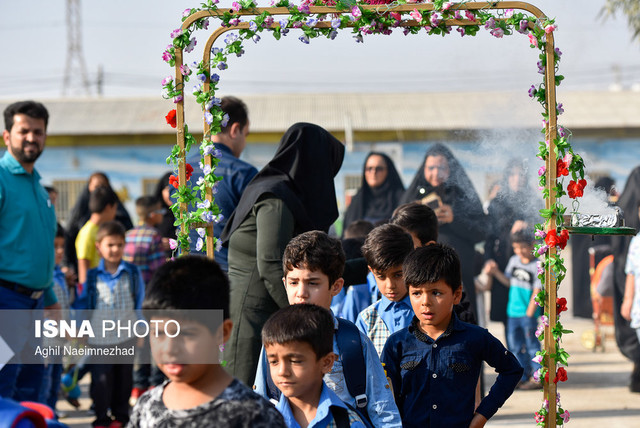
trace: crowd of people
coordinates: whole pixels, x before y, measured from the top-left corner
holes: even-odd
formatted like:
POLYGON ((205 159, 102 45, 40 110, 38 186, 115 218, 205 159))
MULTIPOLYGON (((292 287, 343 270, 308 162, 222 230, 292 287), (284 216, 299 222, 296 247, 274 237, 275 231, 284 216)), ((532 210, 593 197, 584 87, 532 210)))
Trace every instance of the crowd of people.
MULTIPOLYGON (((0 160, 0 244, 0 309, 24 309, 28 319, 17 321, 8 344, 15 355, 0 371, 0 420, 8 409, 16 415, 19 403, 44 403, 52 408, 48 423, 56 423, 55 405, 61 393, 75 406, 80 406, 72 392, 83 375, 91 373, 90 394, 97 428, 207 425, 312 427, 483 426, 516 389, 541 389, 534 356, 541 347, 535 335, 541 310, 533 300, 540 288, 533 230, 541 200, 528 187, 526 161, 510 160, 485 207, 458 158, 442 143, 431 146, 406 190, 390 155, 372 150, 364 160, 361 186, 345 211, 340 238, 328 234, 339 215, 334 182, 345 155, 345 146, 325 129, 310 123, 296 123, 285 132, 272 159, 260 171, 240 158, 251 126, 246 106, 237 97, 224 97, 221 105, 230 120, 213 139, 220 158, 216 198, 221 214, 213 232, 224 242, 214 261, 198 256, 175 257, 169 243, 176 233, 169 172, 160 179, 155 193, 136 199, 136 226, 103 172, 92 173, 64 228, 56 222, 53 203, 56 189, 44 189, 34 165, 45 146, 48 112, 42 104, 30 101, 14 103, 4 111, 6 153, 0 160), (136 340, 113 335, 88 340, 87 346, 99 349, 117 346, 151 350, 155 362, 131 359, 112 363, 81 361, 67 368, 59 356, 34 365, 25 363, 35 340, 28 324, 43 309, 59 309, 64 319, 72 310, 85 311, 94 323, 102 309, 116 310, 129 320, 163 318, 156 310, 220 310, 224 317, 216 329, 187 314, 182 322, 190 327, 178 351, 170 340, 136 340), (487 318, 505 324, 505 345, 486 330, 487 318), (481 363, 493 366, 499 375, 492 388, 485 388, 481 363), (196 359, 204 353, 221 364, 184 363, 177 356, 196 359), (490 311, 483 296, 491 289, 490 311)), ((612 239, 616 333, 622 352, 636 362, 630 389, 640 391, 640 240, 612 239)), ((619 201, 629 226, 639 226, 639 169, 635 169, 619 201)), ((207 170, 197 159, 191 159, 194 182, 207 170)))

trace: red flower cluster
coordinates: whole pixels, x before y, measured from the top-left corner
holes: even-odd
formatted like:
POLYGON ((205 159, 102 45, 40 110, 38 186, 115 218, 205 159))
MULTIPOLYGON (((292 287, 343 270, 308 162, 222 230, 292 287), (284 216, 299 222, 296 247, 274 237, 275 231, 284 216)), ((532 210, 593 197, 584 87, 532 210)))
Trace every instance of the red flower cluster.
POLYGON ((173 187, 177 189, 179 186, 179 180, 177 176, 173 175, 172 174, 169 178, 169 185, 170 183, 173 187))
POLYGON ((557 298, 556 307, 557 305, 557 314, 559 314, 565 311, 567 311, 567 302, 566 298, 562 297, 563 298, 557 298))
POLYGON ((188 163, 185 165, 186 175, 186 180, 189 181, 192 175, 193 171, 193 167, 189 164, 188 163))
MULTIPOLYGON (((179 186, 179 178, 175 175, 171 175, 169 178, 169 184, 173 186, 176 190, 179 186)), ((189 164, 187 163, 185 166, 186 177, 186 181, 189 181, 192 175, 193 171, 193 167, 189 164)))
POLYGON ((569 173, 568 166, 564 161, 563 159, 558 159, 557 162, 557 175, 558 177, 563 176, 568 176, 569 173))
POLYGON ((545 243, 550 247, 556 246, 563 250, 566 246, 567 242, 569 238, 569 233, 567 229, 563 229, 559 236, 556 229, 552 229, 547 232, 545 239, 545 243))
POLYGON ((563 367, 559 367, 557 371, 556 377, 554 378, 553 382, 557 384, 559 382, 563 382, 567 381, 568 377, 566 369, 563 367))
POLYGON ((175 109, 172 110, 171 109, 165 117, 167 124, 169 124, 172 128, 176 128, 177 124, 176 119, 176 115, 177 113, 175 109))
POLYGON ((586 186, 587 185, 587 181, 585 179, 581 179, 577 182, 571 180, 568 186, 568 193, 569 197, 574 199, 578 197, 582 197, 583 195, 583 190, 586 186))

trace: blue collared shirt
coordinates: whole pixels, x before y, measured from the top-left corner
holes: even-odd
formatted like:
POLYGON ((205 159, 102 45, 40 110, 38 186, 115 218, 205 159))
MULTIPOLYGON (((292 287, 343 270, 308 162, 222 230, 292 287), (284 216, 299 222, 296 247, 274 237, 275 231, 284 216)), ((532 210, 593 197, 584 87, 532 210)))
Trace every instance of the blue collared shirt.
POLYGON ((40 174, 34 169, 30 175, 7 150, 0 160, 0 249, 0 279, 12 282, 37 290, 45 290, 44 299, 45 307, 57 302, 53 289, 54 251, 53 244, 57 226, 54 208, 46 192, 40 183, 40 174))
MULTIPOLYGON (((398 409, 395 402, 377 353, 372 343, 364 334, 360 333, 360 337, 366 366, 366 393, 368 401, 367 411, 373 425, 377 427, 402 427, 402 423, 398 409)), ((338 357, 334 363, 331 372, 324 376, 324 380, 329 388, 337 394, 339 398, 353 407, 356 407, 355 399, 348 391, 343 371, 342 357, 334 334, 333 351, 338 357)), ((268 399, 266 378, 267 372, 267 360, 263 346, 258 365, 254 388, 255 392, 268 399)), ((338 321, 334 318, 334 323, 336 330, 338 327, 338 321)))
MULTIPOLYGON (((414 316, 413 310, 411 306, 409 295, 407 294, 403 299, 397 302, 391 301, 383 295, 380 300, 374 303, 378 314, 388 328, 390 333, 393 333, 409 326, 414 316)), ((358 316, 356 324, 361 331, 366 327, 361 317, 358 316)))
MULTIPOLYGON (((226 223, 238 204, 244 190, 249 183, 258 172, 256 168, 247 162, 234 156, 230 148, 223 144, 218 143, 214 146, 221 151, 222 155, 216 168, 213 174, 224 178, 217 184, 217 191, 214 195, 214 201, 218 206, 223 217, 221 221, 214 224, 214 236, 219 238, 226 224, 226 223)), ((199 166, 201 156, 198 154, 188 158, 187 163, 190 163, 194 169, 191 180, 192 183, 196 183, 200 177, 203 177, 203 173, 199 166)), ((227 272, 228 266, 227 259, 228 249, 224 247, 219 251, 216 251, 215 256, 216 262, 227 272)), ((193 231, 190 233, 191 241, 191 251, 195 253, 195 247, 198 237, 197 232, 193 231)))
POLYGON ((349 286, 346 292, 342 288, 343 299, 339 306, 334 311, 334 303, 340 294, 332 299, 332 309, 337 316, 348 320, 355 323, 359 313, 371 304, 371 293, 368 283, 349 286))
POLYGON ((490 419, 513 392, 524 371, 514 355, 506 349, 500 341, 483 328, 460 321, 454 313, 451 322, 445 332, 434 341, 419 329, 417 317, 413 320, 410 326, 391 335, 384 348, 381 358, 392 384, 397 403, 406 427, 468 427, 474 415, 475 393, 483 360, 496 369, 498 376, 493 386, 475 411, 490 419))
MULTIPOLYGON (((326 428, 333 420, 333 415, 330 408, 332 406, 347 408, 340 398, 323 382, 322 389, 315 417, 308 424, 307 428, 326 428)), ((294 417, 288 399, 282 394, 279 401, 276 406, 283 416, 286 424, 288 428, 300 428, 299 424, 294 417)), ((364 428, 364 424, 358 421, 350 424, 350 428, 364 428)))

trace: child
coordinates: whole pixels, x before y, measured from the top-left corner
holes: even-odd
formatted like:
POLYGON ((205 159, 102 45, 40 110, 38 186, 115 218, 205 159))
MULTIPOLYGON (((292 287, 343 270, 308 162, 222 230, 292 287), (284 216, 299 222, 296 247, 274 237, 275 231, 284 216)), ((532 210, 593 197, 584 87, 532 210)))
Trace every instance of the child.
MULTIPOLYGON (((218 364, 170 364, 175 358, 169 353, 164 354, 164 349, 152 335, 151 340, 152 351, 160 369, 167 375, 168 381, 142 395, 133 410, 128 427, 158 427, 162 426, 181 427, 227 427, 266 428, 286 426, 280 413, 269 403, 231 376, 218 364)), ((222 325, 213 331, 208 323, 200 322, 196 317, 180 320, 181 330, 189 329, 180 350, 197 363, 198 351, 217 354, 217 350, 229 338, 232 326, 229 316, 229 283, 217 263, 206 258, 194 256, 184 256, 160 266, 149 285, 143 306, 149 319, 163 318, 157 310, 166 310, 192 313, 196 310, 211 312, 222 311, 222 325)))
POLYGON ((109 187, 98 187, 90 194, 89 201, 89 207, 91 214, 90 218, 80 230, 75 240, 75 244, 78 262, 78 280, 80 284, 84 284, 86 280, 87 270, 97 267, 100 260, 100 255, 97 250, 96 245, 96 234, 98 229, 101 224, 115 219, 118 203, 118 198, 114 191, 109 187))
MULTIPOLYGON (((144 294, 144 282, 137 267, 122 260, 123 251, 125 243, 125 229, 118 221, 107 221, 99 226, 96 235, 96 246, 102 258, 97 268, 87 271, 87 278, 81 294, 77 298, 73 305, 74 308, 92 310, 90 316, 94 331, 99 331, 104 319, 117 318, 120 323, 135 322, 142 316, 140 312, 144 294)), ((91 380, 90 395, 94 404, 96 419, 92 426, 113 426, 117 424, 125 425, 129 419, 129 397, 132 387, 132 364, 128 362, 121 364, 91 364, 91 380), (108 414, 109 408, 115 421, 108 414)), ((96 348, 113 348, 114 344, 127 349, 135 344, 135 337, 129 339, 126 334, 121 335, 113 330, 112 334, 96 335, 88 340, 89 345, 96 348)))
POLYGON ((541 388, 540 382, 533 379, 532 375, 540 366, 532 361, 540 347, 540 343, 535 335, 537 327, 537 319, 541 312, 534 299, 541 289, 541 283, 538 277, 537 260, 533 254, 535 238, 529 229, 521 229, 511 234, 511 241, 514 254, 509 260, 504 273, 500 272, 495 262, 491 263, 489 272, 504 285, 509 287, 509 293, 507 307, 507 343, 510 349, 516 356, 524 369, 523 377, 517 388, 528 390, 541 388))
MULTIPOLYGON (((402 423, 378 356, 371 341, 352 324, 345 320, 334 318, 334 331, 333 351, 338 357, 324 380, 329 388, 333 390, 345 403, 356 409, 376 427, 400 427, 402 423), (340 338, 351 332, 359 338, 359 347, 356 339, 356 350, 347 349, 340 338), (354 358, 360 364, 355 368, 349 368, 354 358), (359 390, 354 387, 356 383, 364 387, 359 390), (362 378, 356 372, 361 368, 362 378)), ((343 284, 342 274, 345 262, 345 257, 340 241, 330 237, 325 232, 311 231, 299 235, 291 240, 285 250, 283 257, 284 284, 290 304, 309 303, 329 309, 332 298, 340 292, 343 284)), ((258 366, 254 389, 258 394, 269 398, 268 381, 268 371, 265 355, 262 351, 258 366)))
POLYGON ((380 355, 388 337, 393 333, 408 326, 413 318, 413 313, 402 273, 402 267, 404 259, 413 249, 414 244, 410 235, 397 225, 386 224, 374 228, 368 235, 362 248, 363 254, 367 262, 370 272, 374 275, 377 288, 381 294, 381 298, 359 314, 356 323, 359 329, 370 338, 380 355))
POLYGON ((355 411, 349 409, 340 399, 323 381, 323 376, 330 372, 335 359, 333 351, 333 337, 334 321, 330 311, 317 305, 303 303, 283 308, 278 311, 267 320, 262 331, 262 338, 273 381, 282 394, 276 407, 282 414, 289 428, 307 427, 312 428, 347 425, 353 428, 365 427, 355 411))
MULTIPOLYGON (((139 225, 126 232, 123 260, 135 264, 141 272, 145 284, 149 283, 154 273, 165 261, 165 254, 162 242, 162 238, 155 227, 162 222, 164 211, 159 200, 152 196, 141 196, 136 201, 136 211, 139 221, 139 225)), ((136 401, 149 387, 162 383, 164 378, 155 365, 136 361, 133 376, 133 388, 131 392, 130 404, 134 406, 136 401)), ((145 352, 148 352, 148 341, 145 337, 145 352)))
POLYGON ((390 223, 401 227, 410 234, 413 240, 415 249, 416 248, 436 243, 438 239, 438 222, 437 217, 433 209, 426 205, 414 202, 401 205, 394 210, 390 223))
POLYGON ((403 276, 408 287, 412 307, 415 314, 410 326, 391 335, 387 341, 382 354, 382 361, 385 365, 405 427, 441 426, 478 428, 483 426, 512 393, 522 374, 522 370, 516 358, 494 337, 486 329, 460 321, 453 311, 453 306, 461 300, 462 284, 459 258, 453 249, 443 245, 435 244, 415 249, 405 260, 403 266, 403 276), (483 360, 495 368, 499 375, 489 393, 475 408, 475 392, 483 360))

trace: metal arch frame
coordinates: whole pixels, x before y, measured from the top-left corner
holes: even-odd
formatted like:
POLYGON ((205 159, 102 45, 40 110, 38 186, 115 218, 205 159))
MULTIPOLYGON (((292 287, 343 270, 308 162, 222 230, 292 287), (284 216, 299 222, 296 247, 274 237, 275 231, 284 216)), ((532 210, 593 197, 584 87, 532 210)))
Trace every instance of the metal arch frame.
MULTIPOLYGON (((549 144, 549 153, 546 159, 546 186, 549 196, 545 200, 545 208, 549 209, 555 205, 556 199, 554 189, 557 180, 556 169, 557 158, 555 150, 555 140, 557 136, 557 126, 554 37, 552 32, 546 35, 545 51, 546 61, 545 73, 546 107, 548 114, 548 120, 545 126, 545 137, 549 144)), ((557 344, 553 338, 552 327, 556 325, 557 319, 556 299, 557 295, 557 282, 549 265, 545 273, 546 306, 549 316, 549 325, 545 327, 544 348, 548 354, 546 366, 551 380, 556 371, 555 360, 550 356, 557 352, 557 344)), ((265 12, 273 16, 291 15, 287 7, 259 7, 249 10, 242 10, 238 12, 229 9, 211 10, 204 10, 194 13, 184 20, 180 29, 186 30, 195 22, 203 18, 212 17, 220 17, 226 12, 239 16, 257 16, 265 12)), ((543 19, 547 16, 538 8, 526 2, 514 1, 496 1, 492 2, 475 2, 454 4, 450 10, 503 10, 507 9, 522 10, 530 13, 538 19, 543 19)), ((177 143, 180 149, 179 172, 179 185, 186 184, 186 162, 184 124, 184 101, 176 103, 177 133, 177 143)), ((386 5, 358 5, 362 10, 373 10, 380 13, 422 11, 434 11, 434 4, 407 4, 393 7, 386 5)), ((215 41, 224 33, 232 30, 249 29, 249 22, 242 22, 235 26, 219 27, 210 36, 204 46, 203 61, 210 73, 211 49, 215 41)), ((556 404, 557 385, 552 381, 544 383, 544 397, 549 401, 549 412, 545 420, 545 427, 556 427, 556 404)), ((184 81, 179 67, 183 64, 183 53, 181 48, 175 48, 175 87, 184 88, 184 81)), ((338 10, 334 7, 322 6, 310 6, 309 14, 333 14, 337 15, 350 14, 351 10, 338 10)), ((197 225, 206 227, 207 256, 214 259, 213 232, 213 225, 197 225)), ((445 21, 447 26, 470 26, 478 23, 468 20, 449 19, 445 21)), ((421 26, 417 20, 406 20, 401 23, 400 27, 417 27, 421 26)), ((555 229, 557 225, 555 213, 549 220, 549 229, 555 229)), ((315 24, 319 28, 329 28, 332 24, 326 20, 315 24)), ((548 257, 554 257, 557 252, 556 247, 549 247, 548 257)), ((208 78, 204 83, 204 92, 210 91, 210 82, 208 78)), ((204 121, 204 135, 208 135, 211 127, 204 121)), ((206 199, 212 201, 213 197, 210 187, 206 193, 206 199)), ((179 209, 185 214, 189 208, 183 202, 179 209)), ((205 156, 205 165, 212 165, 211 156, 205 156)), ((279 24, 273 23, 269 28, 278 28, 279 24)))

